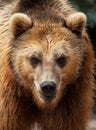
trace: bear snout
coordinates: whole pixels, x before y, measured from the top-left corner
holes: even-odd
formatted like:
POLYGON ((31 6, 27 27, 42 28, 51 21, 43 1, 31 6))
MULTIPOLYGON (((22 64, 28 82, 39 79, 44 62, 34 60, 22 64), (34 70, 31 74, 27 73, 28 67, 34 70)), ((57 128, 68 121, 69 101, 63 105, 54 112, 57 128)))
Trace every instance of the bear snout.
POLYGON ((51 99, 55 98, 56 92, 56 84, 53 82, 46 81, 44 82, 40 85, 42 93, 42 96, 41 97, 45 100, 53 100, 51 99))

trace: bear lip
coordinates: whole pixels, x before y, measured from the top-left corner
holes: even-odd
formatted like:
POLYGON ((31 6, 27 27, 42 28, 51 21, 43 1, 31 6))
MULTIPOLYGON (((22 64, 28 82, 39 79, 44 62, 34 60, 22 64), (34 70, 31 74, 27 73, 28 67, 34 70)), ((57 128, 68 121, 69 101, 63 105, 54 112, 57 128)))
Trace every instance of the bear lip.
POLYGON ((53 100, 56 96, 56 94, 49 96, 51 95, 46 95, 42 94, 41 93, 40 98, 44 100, 44 101, 49 103, 53 101, 53 100))

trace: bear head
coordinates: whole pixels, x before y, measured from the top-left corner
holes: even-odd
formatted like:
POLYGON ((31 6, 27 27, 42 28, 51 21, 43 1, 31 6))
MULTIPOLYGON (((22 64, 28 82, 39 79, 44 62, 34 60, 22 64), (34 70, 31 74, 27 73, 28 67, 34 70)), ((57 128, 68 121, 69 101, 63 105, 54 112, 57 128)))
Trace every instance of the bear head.
POLYGON ((60 101, 63 97, 68 86, 69 85, 73 83, 78 77, 80 73, 79 73, 83 62, 84 46, 84 42, 82 36, 85 28, 86 22, 86 18, 85 14, 81 13, 77 13, 71 14, 67 17, 63 18, 63 17, 56 21, 55 20, 50 18, 49 20, 47 19, 34 20, 27 15, 28 14, 20 13, 16 13, 14 14, 13 14, 10 20, 10 32, 12 36, 11 42, 11 46, 10 61, 12 71, 18 83, 24 87, 25 89, 29 89, 29 90, 32 94, 34 101, 37 105, 39 107, 43 109, 45 108, 48 109, 55 108, 60 101))

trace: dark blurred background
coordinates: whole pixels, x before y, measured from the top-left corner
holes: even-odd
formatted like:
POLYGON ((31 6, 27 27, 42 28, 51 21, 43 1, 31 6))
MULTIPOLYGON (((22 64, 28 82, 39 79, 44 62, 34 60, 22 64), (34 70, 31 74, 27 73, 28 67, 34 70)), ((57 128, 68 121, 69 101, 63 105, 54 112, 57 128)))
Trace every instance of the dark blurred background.
MULTIPOLYGON (((95 57, 96 55, 96 0, 68 0, 72 3, 73 7, 74 7, 79 11, 80 11, 84 12, 87 16, 88 21, 87 24, 87 31, 91 40, 91 41, 93 44, 94 49, 95 53, 95 57)), ((95 97, 94 95, 95 104, 93 110, 94 113, 96 113, 96 89, 95 91, 95 97)), ((96 76, 95 74, 95 78, 96 80, 96 76)))

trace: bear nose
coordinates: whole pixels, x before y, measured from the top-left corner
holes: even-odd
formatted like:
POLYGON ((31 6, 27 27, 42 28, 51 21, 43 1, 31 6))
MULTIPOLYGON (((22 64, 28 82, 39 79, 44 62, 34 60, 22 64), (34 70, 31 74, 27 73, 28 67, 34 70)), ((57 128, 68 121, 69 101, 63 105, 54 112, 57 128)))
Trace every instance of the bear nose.
POLYGON ((55 92, 56 88, 56 84, 54 82, 50 82, 46 81, 48 82, 44 82, 41 84, 41 88, 44 94, 51 96, 51 94, 53 94, 55 92))

